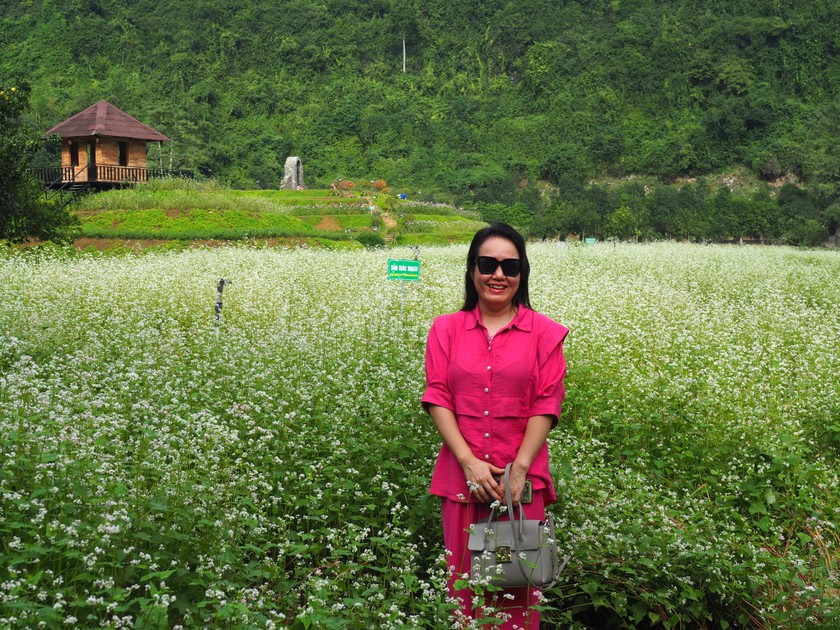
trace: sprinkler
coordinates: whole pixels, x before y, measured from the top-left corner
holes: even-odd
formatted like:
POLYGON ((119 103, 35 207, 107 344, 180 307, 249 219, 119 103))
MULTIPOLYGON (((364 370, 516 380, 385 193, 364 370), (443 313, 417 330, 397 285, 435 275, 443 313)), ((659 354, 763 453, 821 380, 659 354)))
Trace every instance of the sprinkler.
POLYGON ((223 291, 225 286, 231 282, 225 279, 220 279, 217 288, 217 292, 215 304, 215 313, 216 333, 217 339, 219 334, 219 327, 221 319, 223 304, 223 291))

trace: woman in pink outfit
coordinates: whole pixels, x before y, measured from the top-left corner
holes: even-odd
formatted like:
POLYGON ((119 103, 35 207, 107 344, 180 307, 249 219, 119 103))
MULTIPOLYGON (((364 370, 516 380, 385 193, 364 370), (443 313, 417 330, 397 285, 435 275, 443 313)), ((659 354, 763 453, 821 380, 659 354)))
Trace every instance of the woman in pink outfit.
POLYGON ((537 630, 540 613, 532 607, 541 603, 541 592, 530 586, 476 597, 470 588, 455 589, 455 581, 467 578, 470 571, 470 556, 467 546, 471 526, 489 515, 491 502, 504 500, 505 491, 501 477, 507 464, 511 462, 510 491, 515 504, 521 500, 528 519, 544 519, 546 506, 557 500, 548 465, 547 435, 558 420, 565 392, 563 381, 566 372, 563 345, 568 329, 531 309, 528 294, 529 265, 522 236, 509 225, 498 223, 476 232, 468 252, 465 279, 465 303, 460 311, 436 318, 429 332, 426 351, 426 388, 421 402, 436 424, 443 441, 432 476, 430 492, 441 497, 444 542, 450 567, 449 595, 460 599, 460 609, 454 613, 453 627, 465 627, 491 615, 507 620, 500 628, 537 630), (532 490, 529 503, 523 495, 527 479, 532 490))

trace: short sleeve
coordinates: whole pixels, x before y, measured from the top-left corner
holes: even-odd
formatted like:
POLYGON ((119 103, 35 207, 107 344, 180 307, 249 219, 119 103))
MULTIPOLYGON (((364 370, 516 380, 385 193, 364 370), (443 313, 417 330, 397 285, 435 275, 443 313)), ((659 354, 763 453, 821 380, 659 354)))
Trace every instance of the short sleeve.
POLYGON ((429 405, 440 406, 454 411, 454 400, 448 386, 448 373, 450 349, 450 340, 449 327, 438 317, 431 327, 428 335, 425 360, 426 388, 420 402, 427 411, 429 405))
POLYGON ((569 331, 564 327, 554 322, 540 342, 537 359, 537 385, 530 411, 529 416, 544 415, 553 417, 552 427, 556 425, 559 419, 565 394, 564 380, 567 368, 563 350, 563 343, 569 331))

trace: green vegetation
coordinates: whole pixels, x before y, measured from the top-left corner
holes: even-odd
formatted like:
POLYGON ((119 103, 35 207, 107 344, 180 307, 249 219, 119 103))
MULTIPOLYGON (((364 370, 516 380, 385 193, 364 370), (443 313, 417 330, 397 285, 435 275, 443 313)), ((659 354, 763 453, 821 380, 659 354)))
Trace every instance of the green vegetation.
MULTIPOLYGON (((464 244, 485 221, 506 220, 532 237, 719 241, 742 239, 811 245, 840 230, 840 64, 840 13, 833 2, 710 1, 360 0, 227 1, 34 0, 0 5, 0 239, 68 238, 73 220, 56 205, 42 205, 23 167, 56 164, 55 144, 34 145, 37 134, 103 97, 173 139, 149 151, 150 164, 197 175, 84 197, 74 208, 84 236, 123 243, 146 238, 158 244, 142 257, 50 247, 0 251, 0 627, 440 628, 448 619, 437 505, 425 492, 440 437, 419 408, 424 337, 434 316, 460 306, 464 244), (386 259, 408 247, 421 249, 421 282, 385 281, 386 259), (286 156, 302 156, 309 191, 278 191, 286 156), (365 183, 346 196, 327 192, 341 178, 365 183), (220 277, 230 279, 219 318, 212 307, 220 277), (191 248, 195 241, 240 241, 242 247, 191 248), (265 248, 273 240, 320 247, 265 248), (377 178, 392 186, 374 197, 377 178)), ((837 626, 838 511, 840 270, 835 252, 663 244, 531 245, 534 306, 569 326, 567 402, 551 443, 561 550, 573 558, 561 582, 546 595, 545 627, 788 628, 837 626)))
POLYGON ((290 235, 303 235, 310 232, 298 218, 277 214, 248 214, 235 210, 221 212, 201 210, 167 213, 162 210, 106 212, 86 218, 82 232, 83 236, 107 238, 147 239, 164 237, 170 239, 232 239, 265 236, 290 235))
POLYGON ((636 180, 568 187, 559 191, 546 191, 535 203, 538 209, 533 216, 523 203, 470 204, 467 211, 448 204, 398 200, 386 194, 333 196, 326 190, 288 191, 245 191, 225 189, 216 181, 165 180, 83 197, 74 207, 82 222, 81 236, 95 238, 152 239, 224 239, 316 237, 342 241, 361 233, 380 232, 386 244, 439 244, 468 241, 476 230, 488 222, 500 220, 512 223, 534 238, 565 238, 569 236, 646 240, 669 239, 708 241, 744 240, 797 245, 821 245, 830 235, 825 225, 840 222, 840 203, 787 183, 772 196, 760 184, 739 173, 717 180, 704 177, 677 187, 636 180))
MULTIPOLYGON (((438 503, 426 493, 440 438, 420 406, 425 335, 434 316, 460 306, 465 246, 420 248, 420 282, 388 281, 386 269, 394 250, 339 251, 238 247, 120 256, 43 249, 0 252, 0 627, 13 629, 38 627, 233 628, 443 628, 448 617, 438 503), (216 287, 220 277, 228 279, 220 319, 214 314, 216 287)), ((559 584, 547 594, 544 628, 837 628, 840 612, 837 594, 840 425, 840 259, 835 252, 674 244, 570 246, 536 243, 528 247, 532 266, 531 299, 537 308, 569 326, 567 396, 560 423, 550 436, 560 550, 572 559, 559 584)))
POLYGON ((460 211, 449 205, 394 200, 386 195, 364 197, 357 194, 346 196, 331 196, 327 190, 286 191, 241 191, 224 189, 215 181, 161 180, 125 189, 119 189, 82 197, 73 208, 81 223, 80 237, 99 239, 188 241, 193 240, 315 239, 322 246, 352 240, 369 247, 400 244, 466 242, 483 224, 474 213, 460 211), (379 209, 384 205, 390 209, 387 213, 379 209))
POLYGON ((350 198, 329 197, 328 191, 320 190, 294 191, 240 191, 227 189, 214 180, 173 179, 158 180, 128 188, 111 190, 100 194, 83 196, 73 207, 78 212, 109 210, 116 211, 143 210, 153 208, 168 210, 234 210, 257 213, 285 213, 303 210, 311 213, 317 206, 330 208, 333 212, 365 212, 367 208, 358 197, 350 198))
MULTIPOLYGON (((573 230, 602 237, 683 233, 697 239, 736 238, 775 227, 692 225, 689 219, 658 226, 630 205, 613 207, 595 221, 587 204, 567 197, 567 191, 594 182, 642 176, 659 185, 742 168, 761 182, 795 181, 806 190, 804 201, 771 238, 806 241, 838 230, 840 65, 832 63, 839 45, 840 13, 833 2, 786 3, 750 0, 601 2, 526 0, 378 0, 296 0, 280 9, 269 0, 227 1, 46 0, 4 4, 0 10, 0 80, 24 75, 32 84, 32 120, 42 131, 103 97, 173 139, 149 154, 153 164, 215 178, 236 189, 279 188, 286 156, 302 156, 308 185, 321 189, 337 179, 384 179, 391 185, 457 204, 502 204, 506 213, 524 215, 517 225, 535 221, 535 232, 573 230), (543 196, 547 184, 562 198, 556 205, 543 196)), ((725 216, 740 212, 746 200, 734 196, 719 209, 725 216)), ((53 163, 56 157, 44 148, 37 163, 53 163)), ((749 215, 764 202, 750 197, 749 215)))
POLYGON ((41 185, 26 172, 30 160, 37 148, 36 134, 25 124, 24 113, 27 108, 29 96, 29 86, 25 83, 6 85, 0 75, 0 240, 13 243, 22 242, 32 237, 48 240, 68 240, 76 221, 62 206, 43 200, 41 185))
POLYGON ((759 183, 738 171, 721 176, 693 178, 675 185, 630 180, 606 184, 570 185, 535 202, 536 211, 532 214, 522 202, 509 206, 498 204, 480 205, 484 220, 508 220, 525 229, 534 237, 564 237, 570 234, 607 238, 648 240, 671 239, 722 242, 743 240, 798 245, 821 245, 836 231, 840 231, 840 202, 824 191, 804 189, 789 182, 776 188, 759 183))

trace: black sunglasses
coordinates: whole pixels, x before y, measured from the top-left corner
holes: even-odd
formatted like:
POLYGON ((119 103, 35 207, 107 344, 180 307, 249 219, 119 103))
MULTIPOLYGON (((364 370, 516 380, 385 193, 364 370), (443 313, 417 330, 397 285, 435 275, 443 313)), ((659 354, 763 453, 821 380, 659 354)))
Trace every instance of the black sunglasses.
POLYGON ((522 266, 521 260, 512 258, 510 259, 499 260, 495 258, 487 256, 477 256, 476 261, 479 272, 486 275, 493 274, 500 265, 504 276, 509 277, 515 277, 520 274, 522 266))

